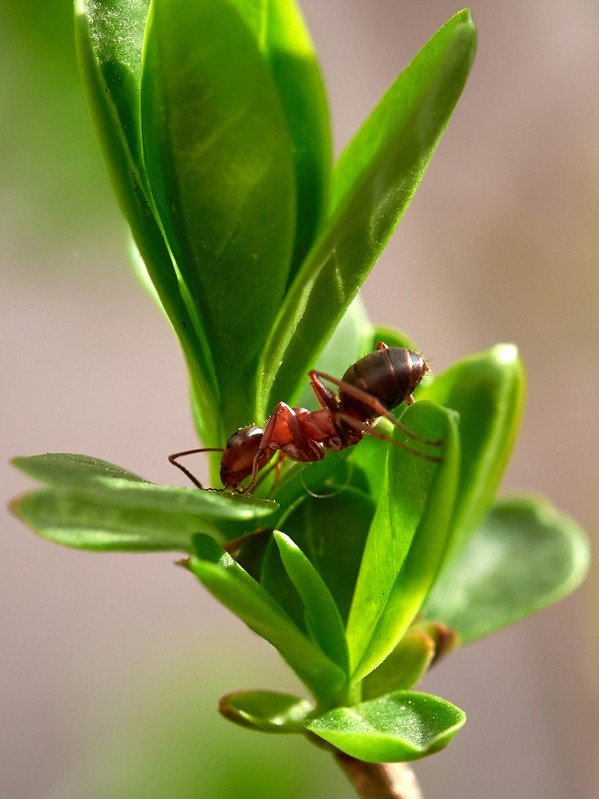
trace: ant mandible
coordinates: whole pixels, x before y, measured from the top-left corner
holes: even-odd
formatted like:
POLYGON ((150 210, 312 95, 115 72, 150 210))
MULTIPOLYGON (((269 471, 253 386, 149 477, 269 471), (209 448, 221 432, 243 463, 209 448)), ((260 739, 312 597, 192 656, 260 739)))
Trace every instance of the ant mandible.
POLYGON ((183 472, 198 488, 204 488, 187 468, 178 462, 179 457, 209 451, 222 451, 220 475, 224 487, 242 494, 252 491, 258 480, 258 473, 266 467, 276 452, 298 462, 312 462, 322 460, 328 451, 337 451, 359 443, 366 434, 403 448, 418 456, 434 462, 442 462, 442 457, 429 455, 412 449, 373 427, 379 417, 385 417, 414 440, 437 447, 443 442, 423 439, 409 430, 389 411, 404 402, 411 405, 414 401, 413 392, 429 369, 422 355, 403 347, 390 347, 379 341, 376 350, 363 357, 349 367, 340 380, 314 369, 307 374, 320 408, 313 411, 279 402, 264 427, 250 425, 240 429, 229 438, 224 448, 200 448, 178 452, 169 456, 169 461, 183 472), (323 379, 339 388, 338 396, 324 384, 323 379), (246 488, 240 488, 240 483, 249 476, 250 480, 246 488))

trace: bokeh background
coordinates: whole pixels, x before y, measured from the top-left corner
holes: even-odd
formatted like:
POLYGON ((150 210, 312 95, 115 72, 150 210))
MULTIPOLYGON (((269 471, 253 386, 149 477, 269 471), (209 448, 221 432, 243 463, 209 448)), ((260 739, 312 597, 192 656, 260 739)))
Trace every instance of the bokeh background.
MULTIPOLYGON (((589 0, 552 4, 539 0, 472 1, 481 42, 473 73, 423 184, 389 247, 366 285, 364 296, 372 319, 408 330, 440 371, 457 359, 501 341, 517 341, 529 369, 529 400, 523 431, 502 489, 543 492, 582 523, 596 542, 599 524, 598 458, 599 330, 599 5, 589 0)), ((327 756, 298 739, 268 738, 236 728, 215 715, 217 696, 235 688, 275 685, 294 690, 293 679, 271 649, 213 601, 168 555, 95 555, 62 549, 37 538, 4 513, 0 557, 0 794, 10 799, 101 799, 105 797, 350 798, 353 792, 327 756)), ((113 461, 158 482, 180 483, 165 455, 195 444, 182 361, 173 334, 128 271, 123 228, 87 116, 75 66, 70 0, 0 0, 0 242, 2 490, 6 500, 30 485, 6 465, 8 456, 53 451, 83 452, 113 461)), ((595 568, 585 586, 559 605, 498 635, 459 652, 428 678, 425 687, 466 709, 470 721, 449 749, 416 766, 426 796, 546 799, 599 796, 598 574, 595 568)), ((302 0, 321 59, 331 101, 337 149, 344 145, 392 79, 458 6, 448 0, 302 0)))

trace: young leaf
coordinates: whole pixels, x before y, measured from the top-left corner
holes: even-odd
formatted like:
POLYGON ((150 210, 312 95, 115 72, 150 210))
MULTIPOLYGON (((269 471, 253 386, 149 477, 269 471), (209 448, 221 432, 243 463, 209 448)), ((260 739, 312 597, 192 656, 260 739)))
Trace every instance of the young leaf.
POLYGON ((315 52, 299 8, 294 0, 232 0, 252 31, 262 54, 270 66, 283 106, 292 143, 297 194, 296 239, 294 246, 293 271, 300 265, 306 252, 311 245, 325 209, 326 196, 328 192, 332 155, 332 147, 328 106, 323 82, 315 52))
MULTIPOLYGON (((324 581, 334 600, 344 622, 347 618, 367 534, 374 512, 373 504, 366 495, 350 487, 341 488, 332 496, 311 496, 305 494, 277 523, 296 543, 310 560, 324 581)), ((265 587, 285 608, 301 627, 304 623, 302 605, 295 590, 286 578, 277 550, 270 549, 264 560, 261 581, 265 587)))
POLYGON ((306 723, 307 729, 348 755, 367 762, 394 762, 415 760, 438 751, 447 746, 466 721, 464 712, 447 701, 431 695, 406 691, 399 691, 354 706, 336 708, 306 723))
POLYGON ((457 631, 438 621, 429 621, 421 619, 415 622, 411 627, 407 635, 414 633, 422 633, 433 641, 434 649, 434 653, 431 665, 435 665, 458 647, 461 643, 461 639, 457 631))
POLYGON ((218 600, 236 614, 253 630, 272 644, 317 698, 329 701, 336 696, 345 684, 345 676, 342 670, 317 648, 297 627, 285 612, 258 582, 246 572, 209 536, 199 534, 193 540, 195 552, 189 560, 189 568, 218 600))
POLYGON ((219 712, 228 719, 242 726, 264 732, 284 733, 299 732, 303 731, 303 723, 306 717, 314 708, 310 701, 286 694, 262 690, 232 692, 222 697, 219 703, 219 712))
POLYGON ((87 0, 76 0, 76 38, 81 71, 97 133, 119 203, 129 225, 137 247, 162 305, 179 337, 190 373, 193 390, 203 407, 202 430, 209 442, 219 438, 220 423, 217 411, 217 389, 203 322, 182 293, 171 255, 153 211, 153 200, 146 176, 141 144, 140 89, 142 50, 149 4, 149 0, 106 0, 100 3, 87 0))
POLYGON ((154 510, 160 513, 193 514, 208 521, 219 519, 248 520, 268 515, 277 509, 276 503, 260 498, 235 496, 190 488, 182 488, 159 485, 146 481, 126 470, 105 461, 87 456, 64 453, 49 453, 44 455, 13 458, 12 463, 22 471, 35 479, 49 484, 62 491, 100 500, 104 499, 113 506, 120 506, 134 512, 138 509, 154 510))
POLYGON ((214 360, 225 427, 231 431, 255 417, 254 392, 257 358, 280 306, 287 279, 295 230, 295 182, 289 134, 277 87, 252 34, 234 6, 226 0, 154 0, 146 34, 141 94, 142 124, 145 164, 160 219, 191 298, 201 311, 214 360))
POLYGON ((304 605, 306 622, 311 639, 329 658, 347 673, 348 669, 348 654, 344 627, 339 611, 329 590, 323 580, 310 561, 289 537, 275 530, 274 537, 285 569, 304 605))
POLYGON ((428 598, 423 611, 426 618, 438 620, 458 631, 464 644, 486 636, 552 604, 575 590, 585 577, 589 563, 589 544, 583 532, 573 519, 559 512, 546 500, 532 498, 513 498, 498 502, 464 548, 447 566, 428 598))
MULTIPOLYGON (((390 448, 378 508, 369 532, 351 609, 347 629, 353 680, 360 680, 380 664, 395 647, 418 612, 436 578, 448 545, 459 471, 459 443, 456 414, 427 402, 416 402, 403 414, 402 421, 412 432, 424 438, 443 441, 443 447, 427 447, 426 452, 431 455, 431 449, 444 460, 440 463, 434 463, 398 447, 390 448)), ((395 438, 411 449, 416 443, 399 430, 395 438)))
POLYGON ((454 365, 423 387, 419 396, 457 411, 460 415, 461 467, 460 482, 454 520, 455 532, 451 547, 457 551, 481 522, 494 498, 515 442, 523 412, 525 397, 525 376, 523 366, 515 346, 508 344, 500 344, 482 353, 468 357, 454 365))
MULTIPOLYGON (((351 464, 366 482, 367 492, 374 503, 378 505, 381 492, 383 488, 388 454, 388 448, 385 443, 370 436, 365 436, 352 455, 351 464)), ((391 438, 393 435, 393 427, 384 420, 381 420, 377 426, 378 431, 385 431, 391 438)))
POLYGON ((371 269, 408 205, 443 132, 464 85, 474 57, 476 34, 469 12, 464 10, 452 18, 431 40, 391 87, 341 159, 335 174, 334 209, 286 295, 261 357, 259 392, 259 408, 264 414, 279 397, 295 398, 300 376, 310 367, 371 269))
POLYGON ((435 654, 435 641, 423 630, 409 630, 389 656, 373 671, 364 680, 362 694, 364 700, 369 700, 394 691, 410 689, 423 677, 431 663, 435 654))

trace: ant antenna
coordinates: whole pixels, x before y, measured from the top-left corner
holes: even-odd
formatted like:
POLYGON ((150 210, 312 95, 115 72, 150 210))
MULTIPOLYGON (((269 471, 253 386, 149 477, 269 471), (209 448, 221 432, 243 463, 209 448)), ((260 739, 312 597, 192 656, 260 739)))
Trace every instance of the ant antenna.
POLYGON ((184 466, 178 462, 178 458, 194 454, 198 454, 204 452, 212 452, 216 451, 223 452, 225 448, 197 448, 178 452, 169 455, 168 458, 169 462, 183 472, 186 476, 195 486, 201 490, 205 490, 204 488, 197 478, 184 466))

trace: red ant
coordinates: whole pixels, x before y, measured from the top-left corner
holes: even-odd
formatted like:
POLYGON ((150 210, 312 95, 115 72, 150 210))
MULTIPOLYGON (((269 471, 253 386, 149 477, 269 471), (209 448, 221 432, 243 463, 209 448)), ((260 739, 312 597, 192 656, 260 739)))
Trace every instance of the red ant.
POLYGON ((222 451, 220 476, 225 489, 232 489, 241 494, 249 492, 256 486, 259 472, 266 467, 276 452, 297 462, 313 462, 323 459, 328 451, 337 451, 356 444, 367 434, 407 450, 430 461, 443 462, 441 457, 428 455, 413 449, 377 430, 373 426, 379 417, 385 417, 415 440, 438 447, 442 442, 423 439, 411 432, 389 412, 403 402, 414 403, 413 392, 428 370, 427 362, 418 353, 402 347, 389 347, 380 341, 375 350, 351 365, 340 380, 314 369, 308 373, 312 389, 321 407, 313 412, 303 408, 292 408, 284 402, 279 403, 263 428, 255 425, 241 428, 228 439, 225 448, 198 448, 175 453, 169 456, 169 461, 180 469, 199 489, 204 487, 177 459, 183 456, 209 451, 222 451), (338 396, 324 384, 323 379, 339 388, 338 396), (250 480, 246 488, 239 488, 241 482, 250 475, 250 480))

